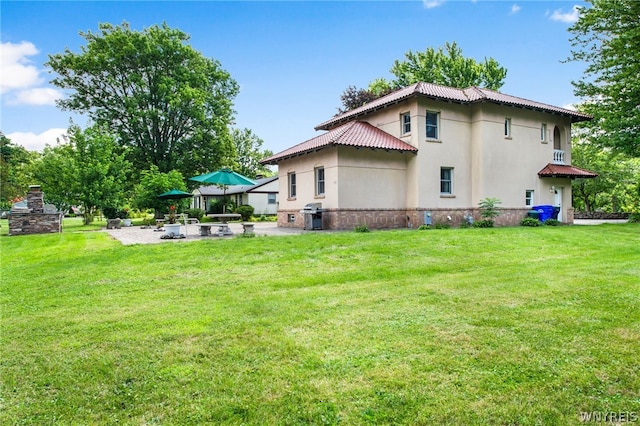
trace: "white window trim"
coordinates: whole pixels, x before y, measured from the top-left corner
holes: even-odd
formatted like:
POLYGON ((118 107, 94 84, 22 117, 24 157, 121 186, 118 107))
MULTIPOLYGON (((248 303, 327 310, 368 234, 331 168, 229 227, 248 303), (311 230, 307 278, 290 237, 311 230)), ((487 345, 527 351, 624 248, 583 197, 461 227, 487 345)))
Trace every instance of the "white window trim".
POLYGON ((296 199, 297 193, 297 182, 296 173, 294 172, 288 172, 287 176, 288 194, 288 199, 296 199), (295 182, 292 182, 291 176, 292 177, 293 176, 295 182))
POLYGON ((525 191, 525 206, 530 207, 534 205, 534 199, 535 191, 533 190, 529 189, 525 191))
POLYGON ((430 141, 439 141, 440 139, 440 130, 441 132, 440 125, 440 111, 426 110, 425 117, 425 135, 427 140, 430 141), (433 137, 428 136, 428 130, 427 132, 428 125, 428 121, 427 121, 429 113, 430 114, 435 114, 436 116, 436 123, 435 125, 436 135, 437 136, 433 137))
POLYGON ((315 196, 321 198, 325 196, 326 190, 326 178, 324 166, 319 166, 314 168, 315 193, 315 196), (322 184, 323 188, 323 192, 320 192, 320 186, 319 171, 322 170, 323 174, 322 184))
POLYGON ((407 136, 411 134, 411 124, 412 126, 410 112, 405 112, 400 114, 401 134, 403 136, 407 136), (408 117, 409 121, 405 123, 405 117, 408 117), (407 124, 409 128, 407 132, 406 128, 407 124))
POLYGON ((440 196, 443 197, 450 197, 454 196, 454 168, 452 167, 441 167, 440 170, 440 196), (443 170, 449 170, 450 173, 448 183, 449 181, 449 187, 450 191, 448 192, 443 192, 442 189, 442 185, 443 181, 442 174, 443 170))

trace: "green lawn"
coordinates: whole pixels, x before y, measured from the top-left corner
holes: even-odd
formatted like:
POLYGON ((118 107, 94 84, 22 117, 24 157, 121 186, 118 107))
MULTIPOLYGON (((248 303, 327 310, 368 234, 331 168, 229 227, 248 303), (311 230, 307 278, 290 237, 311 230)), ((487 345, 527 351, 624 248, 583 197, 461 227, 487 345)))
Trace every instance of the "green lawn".
POLYGON ((105 234, 67 225, 64 234, 0 237, 2 259, 0 359, 1 367, 0 424, 292 424, 555 425, 580 424, 580 412, 640 413, 640 225, 631 225, 327 233, 123 247, 105 234))

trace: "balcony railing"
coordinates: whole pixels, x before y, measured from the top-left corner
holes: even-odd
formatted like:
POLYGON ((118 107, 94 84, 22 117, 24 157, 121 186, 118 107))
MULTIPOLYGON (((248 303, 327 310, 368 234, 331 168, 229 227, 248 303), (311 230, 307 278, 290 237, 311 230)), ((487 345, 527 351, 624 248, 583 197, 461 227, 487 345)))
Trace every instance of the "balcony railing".
POLYGON ((560 150, 554 149, 553 158, 553 164, 565 164, 564 159, 564 154, 565 154, 564 150, 560 150))

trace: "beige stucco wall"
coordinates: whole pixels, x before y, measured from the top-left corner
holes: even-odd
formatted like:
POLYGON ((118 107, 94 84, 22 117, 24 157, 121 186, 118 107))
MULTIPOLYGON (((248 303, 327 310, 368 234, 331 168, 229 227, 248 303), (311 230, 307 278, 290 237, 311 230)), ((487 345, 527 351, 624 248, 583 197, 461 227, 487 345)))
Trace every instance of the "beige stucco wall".
MULTIPOLYGON (((555 204, 555 196, 551 186, 563 187, 562 207, 571 206, 571 185, 569 179, 540 179, 537 174, 542 168, 553 161, 554 145, 554 127, 558 127, 562 142, 561 147, 565 152, 565 164, 570 164, 570 119, 542 112, 487 103, 469 106, 423 98, 413 98, 376 113, 366 118, 368 122, 418 148, 419 154, 407 162, 407 208, 461 208, 476 207, 479 201, 488 197, 499 198, 505 208, 525 208, 525 191, 534 190, 533 204, 555 204), (454 196, 440 195, 440 167, 450 167, 454 169, 454 196), (426 111, 438 112, 440 116, 438 140, 426 138, 426 111), (412 132, 406 136, 401 134, 401 113, 410 112, 412 119, 412 132), (511 137, 504 137, 504 118, 511 118, 511 137), (546 123, 545 141, 541 139, 541 124, 546 123)), ((562 213, 565 221, 567 208, 562 213)))
POLYGON ((404 209, 406 205, 406 195, 404 187, 407 180, 406 173, 407 159, 415 154, 366 149, 358 149, 351 147, 331 147, 317 152, 286 160, 279 164, 280 210, 299 210, 309 203, 322 203, 323 209, 354 208, 379 208, 404 209), (315 175, 314 170, 318 167, 324 167, 325 177, 325 196, 315 196, 315 175), (296 173, 296 198, 288 198, 288 174, 292 172, 296 173))
POLYGON ((558 127, 565 155, 565 164, 570 164, 570 119, 559 115, 488 103, 464 105, 419 97, 404 101, 361 118, 384 131, 418 148, 417 154, 356 149, 351 147, 330 147, 314 153, 283 161, 279 164, 280 210, 294 211, 311 202, 321 202, 324 209, 390 209, 460 211, 477 208, 479 201, 488 197, 495 197, 501 200, 501 207, 515 211, 526 211, 525 194, 527 190, 534 190, 533 205, 555 204, 554 186, 562 191, 562 220, 567 221, 571 200, 571 179, 539 178, 537 173, 554 159, 554 127, 558 127), (452 196, 440 194, 440 167, 452 167, 454 175, 452 196), (440 112, 438 140, 431 140, 426 137, 426 111, 440 112), (314 168, 319 166, 325 168, 325 196, 315 197, 314 168), (288 172, 295 172, 297 177, 297 198, 288 200, 288 172), (411 113, 411 133, 401 135, 401 113, 411 113), (504 135, 504 118, 511 119, 511 137, 504 135), (541 124, 546 123, 545 140, 541 140, 541 124))

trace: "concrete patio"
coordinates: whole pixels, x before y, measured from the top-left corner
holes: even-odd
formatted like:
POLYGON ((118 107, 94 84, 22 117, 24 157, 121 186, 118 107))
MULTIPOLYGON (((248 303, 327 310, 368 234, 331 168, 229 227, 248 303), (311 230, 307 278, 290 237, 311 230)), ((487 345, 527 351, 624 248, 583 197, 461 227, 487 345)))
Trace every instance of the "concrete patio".
MULTIPOLYGON (((156 227, 148 228, 144 228, 139 226, 123 227, 119 229, 104 229, 113 238, 119 241, 124 245, 139 244, 153 244, 167 242, 188 242, 202 240, 209 240, 235 238, 236 236, 243 235, 244 230, 241 223, 229 223, 228 226, 235 235, 220 237, 216 235, 204 236, 200 235, 200 224, 181 225, 180 232, 186 238, 166 239, 161 238, 165 234, 164 230, 158 231, 156 227)), ((254 233, 256 237, 267 236, 290 235, 301 234, 305 232, 315 232, 313 231, 305 231, 301 229, 283 228, 278 227, 276 222, 254 222, 254 233)), ((212 225, 212 233, 218 223, 212 222, 205 225, 212 225)))

